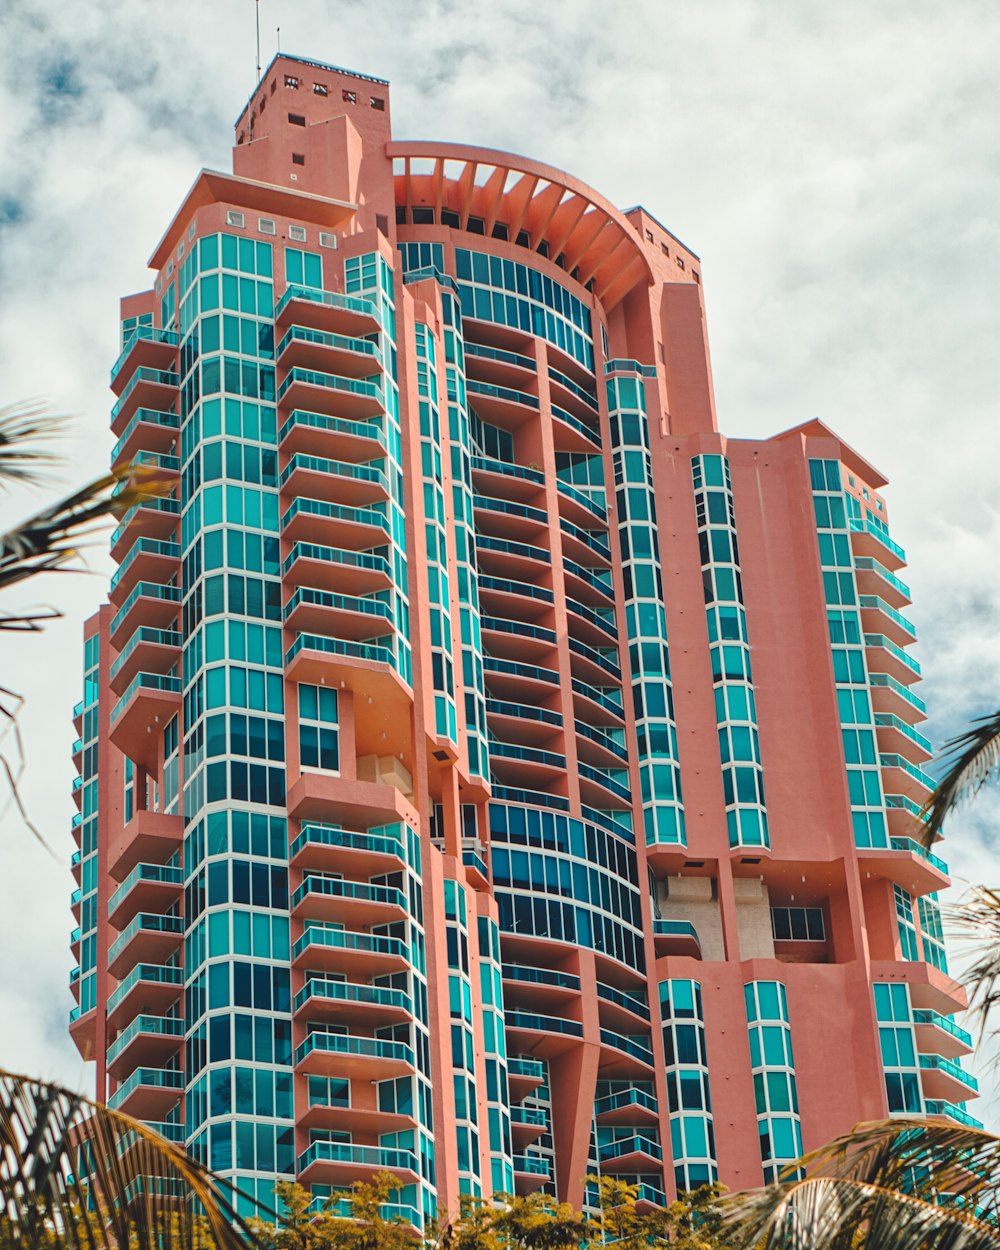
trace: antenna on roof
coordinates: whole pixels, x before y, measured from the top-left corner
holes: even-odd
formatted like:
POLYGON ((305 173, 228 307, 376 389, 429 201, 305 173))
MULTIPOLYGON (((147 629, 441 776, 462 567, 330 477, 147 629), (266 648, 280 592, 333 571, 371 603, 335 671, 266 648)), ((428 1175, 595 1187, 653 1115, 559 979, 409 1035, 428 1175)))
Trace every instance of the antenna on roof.
POLYGON ((259 82, 261 75, 260 44, 260 0, 255 0, 256 28, 256 82, 259 82))
POLYGON ((277 26, 276 30, 277 32, 277 51, 280 55, 280 26, 277 26))

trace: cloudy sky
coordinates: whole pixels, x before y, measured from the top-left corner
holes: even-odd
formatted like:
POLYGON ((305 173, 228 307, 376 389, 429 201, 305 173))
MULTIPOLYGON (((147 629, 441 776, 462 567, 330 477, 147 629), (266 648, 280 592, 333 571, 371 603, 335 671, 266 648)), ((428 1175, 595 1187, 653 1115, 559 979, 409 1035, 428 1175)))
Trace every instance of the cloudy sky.
MULTIPOLYGON (((702 256, 720 423, 730 435, 762 437, 819 416, 887 473, 893 534, 908 550, 932 734, 939 743, 1000 698, 1000 606, 998 496, 998 218, 1000 25, 994 1, 800 0, 501 0, 261 0, 263 61, 270 59, 280 24, 282 49, 391 79, 394 135, 467 142, 525 153, 576 173, 624 207, 640 202, 702 256)), ((109 451, 107 372, 117 352, 117 297, 149 285, 144 262, 199 167, 229 168, 232 123, 254 85, 253 0, 87 0, 0 0, 0 402, 38 396, 77 418, 67 482, 103 472, 109 451)), ((52 578, 3 603, 57 602, 67 614, 43 636, 4 641, 1 682, 24 695, 25 800, 62 858, 58 864, 30 840, 8 810, 0 840, 0 1066, 87 1082, 65 1032, 68 1007, 72 704, 80 697, 80 622, 98 605, 109 563, 95 551, 92 576, 52 578)), ((946 851, 957 879, 1000 881, 999 803, 989 799, 954 822, 946 851)), ((23 493, 0 501, 0 526, 39 502, 23 493)), ((1000 1127, 1000 1098, 993 1096, 990 1123, 1000 1127)))

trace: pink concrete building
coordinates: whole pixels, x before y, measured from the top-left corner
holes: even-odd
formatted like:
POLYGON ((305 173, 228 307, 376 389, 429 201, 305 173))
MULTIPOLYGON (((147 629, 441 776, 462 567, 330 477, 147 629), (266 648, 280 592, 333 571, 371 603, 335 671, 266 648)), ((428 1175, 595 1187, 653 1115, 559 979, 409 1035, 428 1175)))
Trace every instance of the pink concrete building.
POLYGON ((320 1194, 381 1170, 400 1177, 398 1207, 417 1225, 464 1193, 545 1190, 585 1205, 595 1172, 630 1178, 650 1203, 713 1179, 750 1187, 857 1121, 916 1111, 970 1124, 961 992, 947 972, 936 897, 947 869, 913 837, 929 778, 901 548, 889 535, 882 474, 817 420, 761 441, 731 440, 717 431, 699 259, 642 207, 623 212, 577 179, 531 160, 480 148, 392 139, 387 83, 309 60, 278 56, 237 119, 232 174, 202 170, 151 252, 152 288, 123 299, 121 353, 112 373, 114 465, 141 458, 177 481, 171 496, 132 509, 112 537, 119 572, 87 630, 80 726, 72 1037, 97 1067, 99 1092, 238 1181, 249 1207, 271 1204, 274 1180, 294 1176, 320 1194))

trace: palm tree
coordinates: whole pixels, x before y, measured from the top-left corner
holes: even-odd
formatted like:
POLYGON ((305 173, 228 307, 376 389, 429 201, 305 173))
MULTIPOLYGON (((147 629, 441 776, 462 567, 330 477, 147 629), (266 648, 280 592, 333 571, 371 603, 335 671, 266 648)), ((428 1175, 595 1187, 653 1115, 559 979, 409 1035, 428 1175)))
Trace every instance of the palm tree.
POLYGON ((946 772, 924 808, 924 825, 923 836, 928 844, 940 834, 945 820, 959 805, 978 794, 987 783, 1000 777, 1000 711, 973 721, 972 728, 950 740, 944 746, 939 761, 946 766, 946 772))
POLYGON ((984 1132, 915 1119, 903 1118, 861 1125, 801 1161, 806 1177, 729 1197, 727 1221, 733 1245, 744 1250, 926 1250, 996 1250, 1000 1244, 1000 1138, 984 1132))

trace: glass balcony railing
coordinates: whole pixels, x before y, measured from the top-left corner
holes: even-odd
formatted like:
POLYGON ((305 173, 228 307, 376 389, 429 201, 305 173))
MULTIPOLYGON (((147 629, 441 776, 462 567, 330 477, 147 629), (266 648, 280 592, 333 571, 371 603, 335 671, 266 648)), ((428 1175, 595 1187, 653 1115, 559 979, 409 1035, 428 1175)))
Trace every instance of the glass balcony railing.
POLYGON ((624 358, 617 358, 606 361, 605 366, 605 375, 622 372, 637 374, 644 377, 656 377, 655 367, 643 365, 634 359, 624 358))
POLYGON ((306 874, 302 882, 292 893, 292 908, 296 907, 311 896, 315 896, 380 904, 396 907, 405 910, 407 906, 406 896, 398 888, 345 880, 341 878, 327 877, 310 873, 306 874))
POLYGON ((607 523, 607 513, 606 496, 603 487, 593 487, 587 492, 560 478, 556 483, 557 489, 560 493, 573 500, 602 520, 607 523), (597 498, 598 494, 602 498, 597 498))
POLYGON ((599 982, 597 982, 597 994, 599 998, 620 1006, 646 1020, 650 1020, 650 1012, 648 1004, 644 999, 612 986, 599 982))
POLYGON ((380 1170, 419 1172, 416 1155, 407 1149, 358 1145, 349 1143, 326 1141, 315 1141, 298 1157, 298 1172, 303 1171, 314 1164, 329 1163, 339 1163, 380 1170))
POLYGON ((563 754, 538 748, 524 746, 491 738, 488 744, 488 749, 491 757, 501 760, 521 761, 559 769, 566 769, 566 758, 563 754))
POLYGON ((895 729, 930 755, 933 751, 932 745, 929 740, 906 722, 892 714, 874 713, 874 721, 877 726, 895 729))
POLYGON ((182 634, 178 631, 146 626, 142 626, 136 629, 111 666, 110 677, 112 681, 122 669, 138 647, 143 644, 164 646, 179 649, 182 644, 182 634))
POLYGON ((531 1127, 547 1128, 549 1124, 549 1118, 548 1113, 545 1109, 528 1107, 518 1104, 513 1104, 510 1109, 510 1116, 512 1124, 521 1125, 531 1127))
POLYGON ((341 350, 369 357, 375 364, 382 365, 382 354, 377 341, 373 339, 349 336, 321 331, 293 324, 280 339, 277 354, 279 358, 293 343, 302 343, 341 350))
POLYGON ((391 637, 383 641, 363 642, 332 638, 324 636, 300 633, 285 655, 285 662, 287 666, 301 650, 309 650, 331 655, 335 655, 394 665, 394 653, 391 646, 391 637))
POLYGON ((876 673, 869 673, 869 686, 890 689, 918 711, 925 714, 927 710, 926 703, 920 698, 908 687, 904 685, 888 674, 876 673))
POLYGON ((108 997, 108 1014, 112 1013, 115 1009, 139 982, 176 986, 179 993, 183 982, 183 973, 181 967, 149 964, 137 964, 108 997))
POLYGON ((476 546, 479 551, 493 552, 538 561, 550 567, 552 558, 550 551, 536 545, 515 541, 495 538, 488 535, 476 534, 476 546))
POLYGON ((512 516, 542 525, 548 526, 548 514, 545 510, 515 501, 498 499, 491 496, 476 494, 474 498, 474 505, 476 509, 512 516))
POLYGON ((478 579, 479 591, 493 591, 517 595, 534 599, 540 602, 554 603, 554 595, 551 590, 515 580, 498 578, 481 574, 478 579))
POLYGON ((906 564, 906 557, 905 550, 872 522, 858 518, 850 518, 849 523, 850 532, 864 533, 874 538, 884 546, 888 551, 902 562, 906 564))
POLYGON ((617 776, 604 770, 596 768, 582 761, 578 761, 579 776, 603 787, 620 799, 631 802, 631 791, 628 782, 628 773, 623 771, 617 776))
POLYGON ((536 410, 540 407, 538 397, 516 389, 481 382, 470 378, 466 384, 468 394, 494 398, 518 404, 536 410))
POLYGON ((294 500, 281 518, 281 526, 284 530, 295 517, 302 515, 334 520, 341 520, 349 523, 377 528, 385 532, 387 542, 390 537, 390 528, 386 513, 386 505, 377 505, 373 507, 351 507, 303 497, 294 500))
POLYGON ((968 1073, 955 1061, 939 1055, 927 1054, 918 1055, 920 1069, 934 1071, 941 1071, 962 1084, 971 1091, 978 1093, 979 1085, 977 1078, 968 1073))
POLYGON ((628 762, 628 750, 623 729, 594 726, 579 720, 575 720, 574 725, 577 733, 605 749, 616 756, 624 762, 628 762))
POLYGON ((312 1054, 332 1054, 391 1060, 404 1063, 412 1067, 415 1062, 413 1049, 406 1043, 382 1040, 369 1037, 330 1033, 318 1030, 309 1034, 295 1050, 295 1065, 300 1064, 312 1054))
POLYGON ((163 541, 144 537, 138 539, 112 577, 109 588, 113 591, 130 568, 140 556, 156 555, 179 560, 181 552, 180 545, 172 541, 163 541))
POLYGON ((338 1002, 396 1008, 412 1014, 412 1003, 409 995, 401 990, 360 983, 337 981, 311 977, 295 996, 293 1010, 298 1011, 308 1004, 311 999, 323 999, 338 1002))
POLYGON ((550 377, 574 395, 589 407, 595 414, 599 411, 597 399, 594 395, 565 374, 550 365, 549 370, 550 377))
POLYGON ((502 967, 503 978, 533 985, 551 986, 562 989, 579 991, 581 986, 580 978, 576 975, 555 970, 505 963, 502 967))
POLYGON ((536 368, 535 360, 525 355, 491 347, 466 340, 464 344, 465 355, 513 365, 534 372, 536 368))
POLYGON ((112 723, 116 721, 134 695, 141 689, 158 690, 163 692, 180 694, 182 689, 181 680, 176 677, 143 672, 136 675, 112 711, 110 719, 112 723))
POLYGON ((295 285, 290 285, 278 303, 274 313, 276 321, 286 306, 294 300, 304 300, 323 306, 369 316, 375 321, 379 320, 378 309, 374 301, 366 297, 346 295, 339 292, 326 291, 295 285))
POLYGON ((72 892, 70 900, 71 904, 71 909, 76 907, 80 903, 82 896, 82 892, 79 887, 72 892))
POLYGON ((891 794, 885 794, 885 804, 887 808, 903 810, 916 819, 925 821, 926 817, 922 807, 907 796, 891 794))
POLYGON ((878 596, 861 594, 859 598, 859 603, 862 608, 878 610, 895 623, 912 638, 916 639, 916 630, 914 625, 904 616, 878 596))
POLYGON ((906 837, 890 837, 890 844, 893 850, 909 852, 925 860, 945 875, 948 875, 948 866, 945 861, 933 853, 919 841, 906 837))
POLYGON ((556 631, 523 621, 504 618, 481 616, 481 626, 483 630, 506 634, 512 636, 528 638, 549 646, 555 646, 557 639, 556 631))
POLYGON ((138 367, 111 411, 111 418, 112 424, 126 407, 132 395, 137 388, 143 385, 156 385, 175 388, 179 385, 179 377, 175 372, 146 367, 138 367))
POLYGON ((377 444, 382 451, 386 451, 386 440, 379 420, 371 421, 359 421, 296 409, 292 411, 280 430, 279 443, 283 442, 296 427, 321 431, 333 434, 341 434, 355 438, 369 440, 377 444))
POLYGON ((108 914, 112 914, 132 890, 142 882, 149 882, 180 886, 183 884, 183 872, 181 868, 166 865, 139 863, 129 874, 108 900, 108 914))
POLYGON ((871 648, 882 648, 916 675, 920 676, 921 668, 918 662, 913 659, 900 647, 884 635, 865 633, 864 638, 865 646, 871 648))
POLYGON ((519 677, 556 685, 559 683, 559 674, 554 670, 538 666, 515 661, 506 660, 491 656, 484 656, 483 661, 484 672, 519 677))
POLYGON ((940 1116, 945 1117, 965 1127, 978 1130, 982 1130, 984 1126, 982 1122, 971 1115, 961 1105, 953 1104, 943 1100, 935 1100, 927 1099, 925 1103, 925 1111, 928 1116, 940 1116))
POLYGON ((613 609, 594 609, 567 596, 566 601, 567 609, 576 614, 606 634, 611 638, 617 640, 618 635, 613 609))
POLYGON ((568 812, 570 808, 569 800, 562 796, 531 789, 493 784, 492 789, 492 795, 495 800, 525 806, 533 806, 542 807, 561 812, 568 812))
POLYGON ((317 473, 346 478, 376 485, 388 493, 388 481, 383 471, 369 464, 357 464, 329 459, 300 453, 294 453, 279 477, 279 487, 284 487, 293 474, 298 471, 317 473))
MULTIPOLYGON (((171 1122, 159 1122, 143 1121, 145 1127, 154 1131, 171 1143, 183 1145, 185 1138, 184 1128, 182 1124, 171 1122)), ((116 1150, 119 1157, 124 1156, 129 1149, 144 1142, 146 1138, 133 1130, 121 1134, 117 1141, 116 1150)))
POLYGON ((583 1037, 583 1027, 579 1022, 558 1017, 518 1010, 507 1010, 504 1017, 507 1027, 539 1032, 557 1033, 573 1037, 583 1037))
POLYGON ((606 541, 606 534, 602 532, 594 532, 585 530, 561 517, 559 523, 561 531, 585 545, 596 554, 610 561, 611 557, 611 551, 606 541))
POLYGON ((118 375, 125 362, 135 346, 140 340, 175 347, 179 347, 179 335, 175 332, 157 327, 140 325, 129 335, 119 356, 111 370, 110 379, 112 383, 118 375))
POLYGON ((869 557, 857 557, 854 562, 857 570, 872 572, 878 576, 907 600, 911 599, 910 588, 899 578, 874 559, 869 557))
POLYGON ((139 408, 131 419, 112 450, 110 462, 115 463, 132 436, 140 425, 161 426, 173 431, 179 430, 179 417, 177 413, 144 408, 139 408))
POLYGON ((115 547, 140 512, 153 513, 157 512, 179 517, 180 511, 180 505, 178 500, 173 498, 149 498, 141 501, 127 511, 123 516, 118 526, 111 535, 110 546, 115 547))
POLYGON ((609 598, 613 598, 614 591, 610 572, 602 569, 585 567, 564 556, 563 563, 565 570, 582 581, 592 589, 609 598))
POLYGON ((507 1062, 508 1075, 521 1078, 542 1081, 545 1075, 545 1068, 543 1062, 519 1057, 510 1057, 507 1062))
POLYGON ((635 1154, 642 1154, 658 1160, 662 1160, 662 1150, 659 1143, 647 1136, 639 1134, 635 1134, 626 1138, 620 1138, 602 1145, 598 1147, 599 1158, 602 1163, 608 1162, 635 1154))
POLYGON ((473 456, 471 460, 472 468, 513 477, 540 485, 544 484, 544 474, 540 470, 526 466, 514 464, 484 456, 473 456))
POLYGON ((557 727, 561 726, 563 721, 561 714, 538 706, 495 699, 487 699, 487 713, 547 724, 557 727))
POLYGON ((654 937, 658 936, 668 938, 675 937, 692 939, 700 944, 700 940, 695 926, 690 921, 654 918, 653 923, 654 937))
POLYGON ((184 1021, 174 1017, 164 1017, 139 1014, 115 1040, 109 1048, 107 1054, 107 1061, 109 1065, 119 1057, 135 1038, 141 1035, 155 1035, 178 1039, 178 1044, 184 1033, 184 1021))
POLYGON ((350 951, 390 956, 409 961, 409 952, 405 943, 398 938, 355 932, 347 930, 320 928, 307 922, 305 931, 293 946, 293 959, 297 959, 311 947, 320 947, 330 950, 350 951))
POLYGON ((599 688, 574 677, 571 681, 572 690, 583 697, 585 697, 619 717, 624 717, 624 712, 621 689, 609 687, 599 688))
POLYGON ((534 1156, 523 1154, 513 1156, 513 1169, 516 1174, 538 1176, 546 1178, 551 1178, 551 1160, 545 1156, 534 1156))
POLYGON ((602 1043, 628 1054, 643 1063, 652 1066, 653 1062, 653 1054, 648 1044, 648 1039, 643 1037, 635 1037, 620 1034, 615 1031, 602 1027, 599 1032, 602 1043))
POLYGON ((597 449, 601 446, 599 432, 577 417, 553 402, 550 406, 553 416, 567 425, 586 439, 597 449))
POLYGON ((140 933, 158 933, 181 936, 183 932, 183 923, 180 917, 176 916, 151 913, 139 913, 122 932, 108 950, 108 963, 113 963, 117 958, 140 933))
POLYGON ((621 679, 621 673, 617 651, 602 651, 592 647, 574 638, 570 637, 567 642, 571 652, 589 661, 612 676, 621 679))
POLYGON ((168 1090, 176 1090, 179 1095, 185 1085, 182 1072, 173 1070, 137 1068, 108 1099, 108 1106, 113 1110, 118 1110, 136 1090, 143 1087, 160 1088, 168 1090))
POLYGON ((385 556, 365 551, 356 551, 303 542, 295 542, 281 569, 286 576, 297 559, 310 559, 328 564, 368 570, 383 575, 391 580, 391 567, 389 561, 385 556))
POLYGON ((974 1045, 972 1035, 950 1018, 935 1011, 927 1009, 915 1009, 913 1013, 913 1022, 918 1025, 931 1025, 947 1033, 964 1045, 972 1049, 974 1045))
POLYGON ((304 606, 314 606, 369 616, 388 623, 393 623, 393 613, 391 604, 388 600, 388 592, 379 592, 371 596, 355 596, 319 590, 311 587, 298 587, 284 607, 284 619, 287 621, 297 608, 304 606))
POLYGON ((109 632, 113 635, 131 610, 140 599, 150 599, 179 604, 181 600, 181 591, 178 586, 150 582, 140 581, 129 594, 125 602, 112 620, 109 632))
POLYGON ((337 826, 311 822, 303 825, 301 831, 291 844, 290 858, 294 859, 310 846, 344 848, 349 850, 388 855, 407 861, 405 841, 399 832, 401 826, 389 826, 365 832, 350 831, 337 826))
POLYGON ((594 1107, 595 1116, 630 1108, 641 1108, 656 1115, 658 1107, 657 1099, 650 1093, 637 1087, 632 1087, 604 1097, 596 1101, 594 1107))
POLYGON ((898 754, 880 754, 879 759, 882 769, 891 768, 900 770, 909 776, 920 785, 930 791, 934 790, 936 784, 934 778, 898 754))

